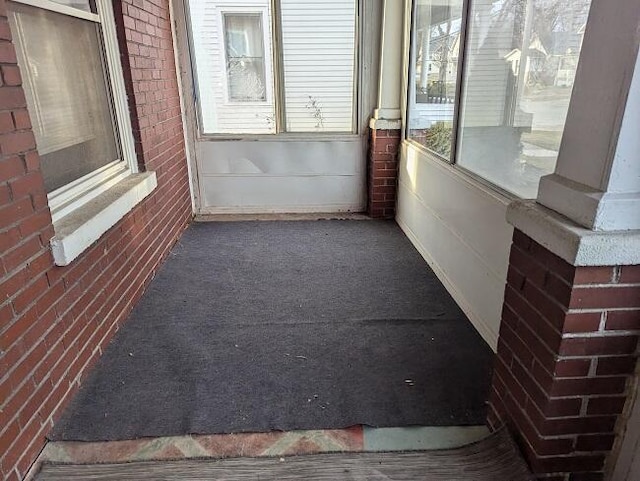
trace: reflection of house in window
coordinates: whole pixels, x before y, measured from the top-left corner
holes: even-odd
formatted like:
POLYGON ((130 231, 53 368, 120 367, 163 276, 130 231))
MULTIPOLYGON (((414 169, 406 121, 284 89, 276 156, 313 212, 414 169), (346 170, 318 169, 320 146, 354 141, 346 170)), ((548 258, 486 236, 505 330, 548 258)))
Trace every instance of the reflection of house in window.
POLYGON ((553 172, 569 102, 570 90, 564 87, 572 87, 590 0, 577 0, 565 9, 552 8, 554 4, 529 0, 522 3, 522 8, 517 8, 511 3, 497 4, 492 0, 476 0, 471 7, 467 40, 465 83, 461 110, 463 114, 459 148, 459 164, 523 197, 535 197, 539 178, 543 175, 553 172))
POLYGON ((409 118, 410 138, 447 159, 451 153, 452 132, 457 79, 462 11, 463 2, 459 0, 423 0, 415 3, 415 13, 412 75, 414 88, 412 90, 409 118))
POLYGON ((440 4, 428 3, 419 3, 417 7, 421 27, 417 29, 415 82, 416 80, 417 103, 450 103, 454 101, 458 59, 460 46, 461 9, 446 0, 440 4))
MULTIPOLYGON (((524 85, 536 82, 543 72, 545 66, 545 62, 549 55, 539 38, 535 36, 530 44, 525 57, 525 65, 522 80, 524 85)), ((505 61, 510 63, 512 72, 515 77, 519 77, 522 58, 522 50, 516 47, 504 57, 505 61)))

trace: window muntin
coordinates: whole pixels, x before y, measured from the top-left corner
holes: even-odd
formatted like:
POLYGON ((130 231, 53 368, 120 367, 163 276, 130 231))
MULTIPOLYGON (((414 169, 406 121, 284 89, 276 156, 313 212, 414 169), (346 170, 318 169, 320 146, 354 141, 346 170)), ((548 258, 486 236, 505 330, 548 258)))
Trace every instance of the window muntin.
MULTIPOLYGON (((540 176, 554 172, 591 0, 526 0, 520 1, 496 0, 466 0, 468 11, 466 16, 465 45, 461 45, 463 79, 458 118, 450 117, 457 128, 455 158, 450 160, 501 189, 524 198, 536 198, 540 176)), ((413 58, 420 48, 418 31, 425 22, 419 11, 427 3, 433 8, 453 0, 414 0, 414 8, 407 110, 407 138, 415 140, 429 148, 416 134, 418 114, 416 109, 421 57, 413 58)), ((442 149, 430 148, 443 156, 442 149)), ((440 138, 445 136, 441 127, 440 138)))
POLYGON ((234 14, 224 13, 223 18, 223 23, 225 43, 226 69, 229 102, 263 102, 267 101, 266 90, 265 59, 264 52, 262 24, 262 17, 261 13, 245 14, 234 14))
POLYGON ((414 3, 410 72, 407 113, 408 130, 407 137, 450 161, 452 150, 455 106, 461 45, 463 0, 419 0, 414 3))
POLYGON ((26 100, 38 149, 46 191, 52 192, 104 166, 122 158, 118 144, 108 85, 104 70, 99 25, 93 22, 26 5, 13 4, 9 17, 16 42, 16 49, 24 83, 26 100))

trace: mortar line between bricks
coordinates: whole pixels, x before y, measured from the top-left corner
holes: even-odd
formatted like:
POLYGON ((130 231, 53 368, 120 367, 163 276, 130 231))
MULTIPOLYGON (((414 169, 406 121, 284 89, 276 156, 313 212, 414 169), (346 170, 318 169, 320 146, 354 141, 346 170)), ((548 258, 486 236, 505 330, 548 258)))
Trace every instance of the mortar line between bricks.
POLYGON ((596 331, 580 333, 566 333, 562 334, 562 339, 571 339, 590 338, 627 337, 640 336, 640 330, 604 330, 602 331, 596 331))
POLYGON ((577 313, 588 313, 606 311, 639 311, 640 307, 631 307, 625 306, 623 307, 597 307, 585 308, 577 307, 571 308, 567 310, 568 314, 577 313))

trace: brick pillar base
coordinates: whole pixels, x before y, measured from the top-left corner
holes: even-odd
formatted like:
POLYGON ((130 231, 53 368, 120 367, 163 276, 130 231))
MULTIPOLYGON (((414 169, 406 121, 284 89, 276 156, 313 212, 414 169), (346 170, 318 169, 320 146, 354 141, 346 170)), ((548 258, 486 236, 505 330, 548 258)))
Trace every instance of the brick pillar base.
POLYGON ((506 423, 515 434, 530 466, 539 479, 563 481, 594 481, 603 479, 605 463, 613 445, 615 425, 627 399, 627 389, 636 365, 636 352, 640 330, 640 266, 573 267, 516 229, 513 239, 489 409, 488 423, 493 430, 506 423))
POLYGON ((368 174, 368 195, 367 212, 369 216, 376 218, 394 218, 396 201, 398 169, 398 149, 400 141, 400 130, 374 129, 370 128, 368 174))

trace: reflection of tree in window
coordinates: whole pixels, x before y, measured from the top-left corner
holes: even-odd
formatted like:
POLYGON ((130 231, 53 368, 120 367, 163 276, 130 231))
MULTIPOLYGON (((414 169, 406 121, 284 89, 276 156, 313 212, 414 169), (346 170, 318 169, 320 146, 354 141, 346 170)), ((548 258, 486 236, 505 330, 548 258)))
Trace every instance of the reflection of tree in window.
POLYGON ((262 23, 262 14, 257 14, 224 14, 224 26, 226 42, 225 47, 227 62, 227 70, 229 101, 266 101, 264 54, 262 23))
POLYGON ((409 137, 432 151, 446 158, 450 158, 452 147, 452 134, 454 110, 462 18, 462 0, 418 0, 416 4, 416 12, 413 28, 415 29, 414 44, 415 53, 413 70, 415 87, 409 110, 409 137))
POLYGON ((465 76, 458 163, 505 189, 522 197, 531 198, 536 196, 540 176, 553 172, 561 139, 589 8, 591 0, 476 0, 471 3, 468 24, 465 76))

